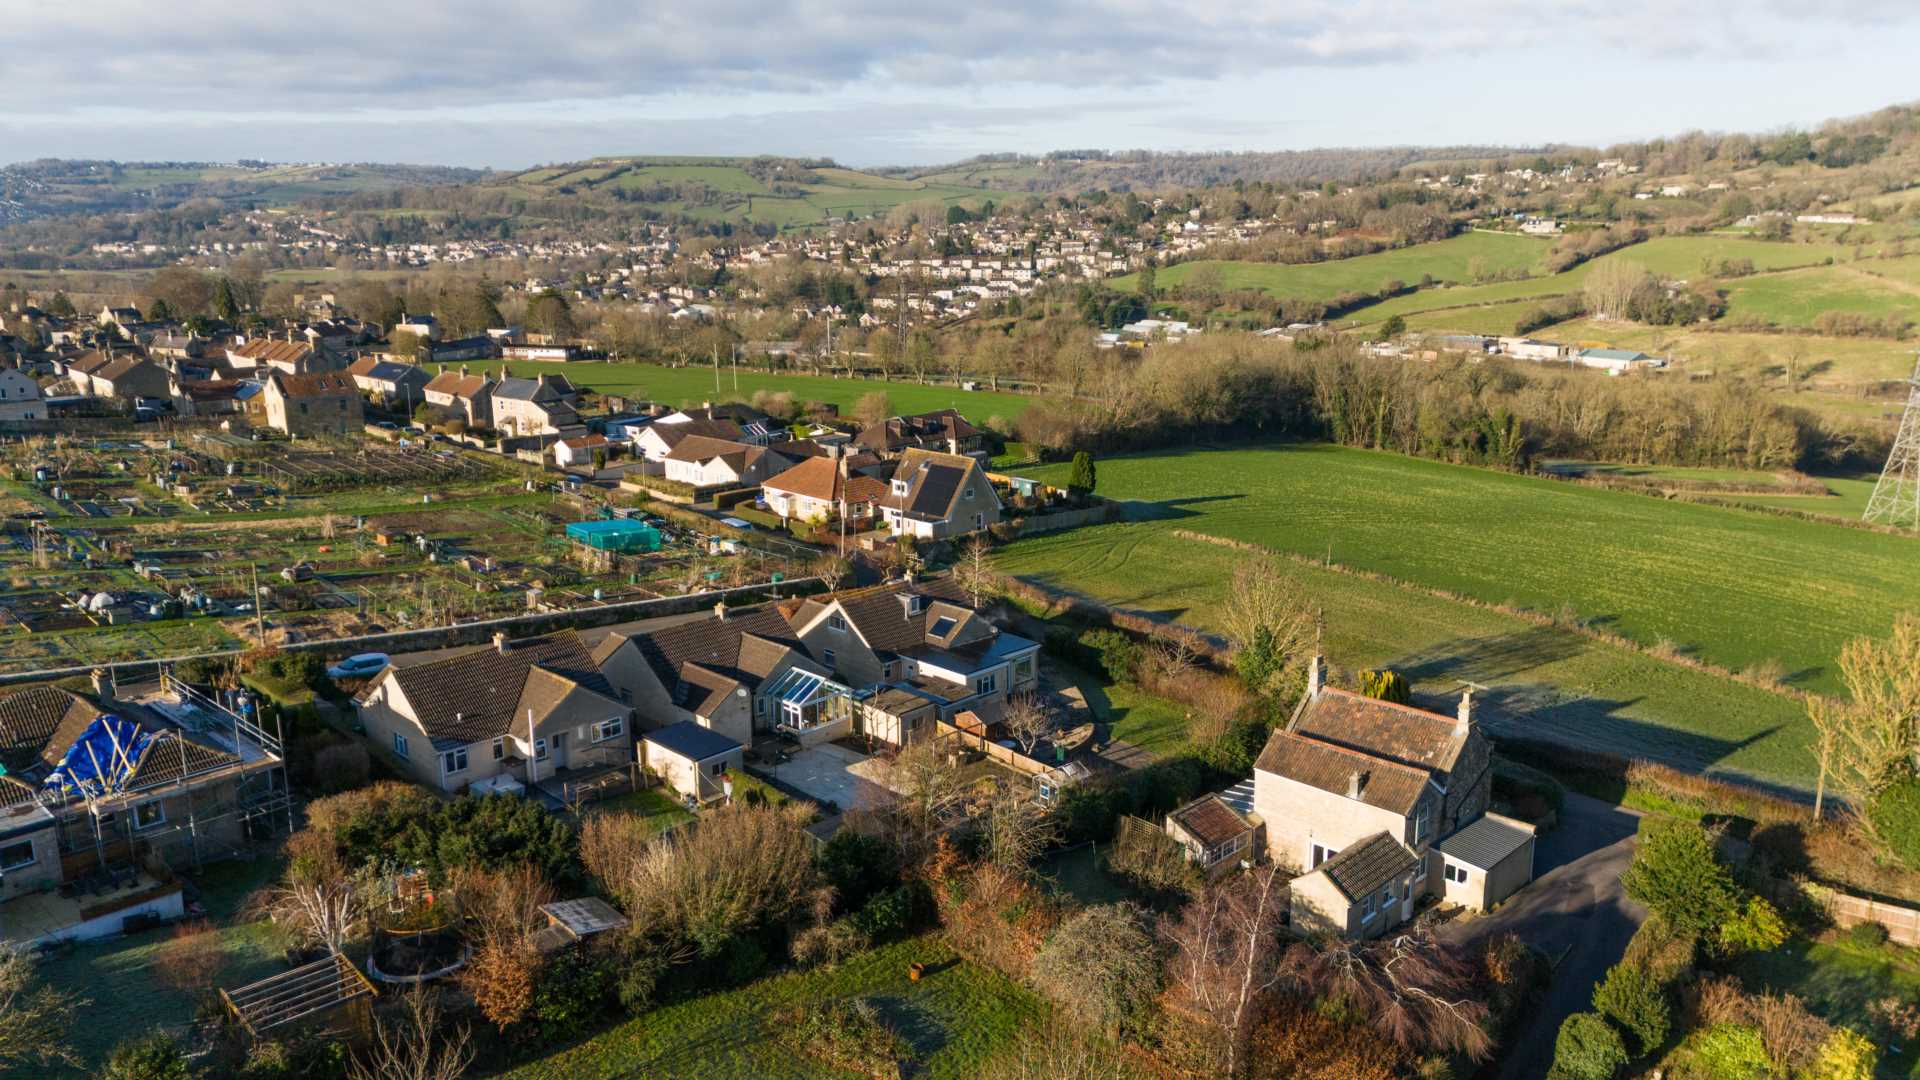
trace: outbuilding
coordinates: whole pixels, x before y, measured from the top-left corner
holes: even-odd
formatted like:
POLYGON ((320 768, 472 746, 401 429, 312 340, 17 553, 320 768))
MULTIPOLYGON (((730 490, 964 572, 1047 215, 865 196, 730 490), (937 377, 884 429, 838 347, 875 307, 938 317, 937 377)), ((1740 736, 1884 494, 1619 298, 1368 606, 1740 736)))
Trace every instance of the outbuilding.
POLYGON ((728 792, 727 773, 743 766, 744 748, 739 742, 689 719, 646 734, 643 738, 641 763, 678 793, 703 803, 724 797, 728 792))
POLYGON ((1509 817, 1489 812, 1442 840, 1430 853, 1430 881, 1438 883, 1441 899, 1481 912, 1498 904, 1532 881, 1536 834, 1535 826, 1509 817))

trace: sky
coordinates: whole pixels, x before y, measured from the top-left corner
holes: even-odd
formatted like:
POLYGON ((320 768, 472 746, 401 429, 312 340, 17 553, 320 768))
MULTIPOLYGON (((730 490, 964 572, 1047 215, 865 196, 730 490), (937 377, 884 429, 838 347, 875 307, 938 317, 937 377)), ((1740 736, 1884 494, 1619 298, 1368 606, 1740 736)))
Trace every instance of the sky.
POLYGON ((1203 151, 1397 145, 1604 145, 1690 130, 1768 132, 1920 99, 1912 59, 1920 49, 1920 5, 1907 0, 1771 0, 1686 5, 1667 0, 1299 0, 1150 4, 1133 0, 974 0, 968 4, 799 0, 399 0, 290 3, 285 0, 6 0, 0 39, 0 162, 52 157, 170 160, 380 161, 509 168, 617 154, 822 155, 852 166, 936 164, 981 153, 1093 148, 1203 151))

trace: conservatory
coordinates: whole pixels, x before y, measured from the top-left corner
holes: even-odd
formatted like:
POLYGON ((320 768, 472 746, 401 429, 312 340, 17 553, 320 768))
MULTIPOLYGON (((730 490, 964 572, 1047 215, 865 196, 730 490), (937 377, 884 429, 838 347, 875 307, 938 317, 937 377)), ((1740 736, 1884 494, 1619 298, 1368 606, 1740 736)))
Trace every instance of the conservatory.
POLYGON ((790 669, 773 684, 770 695, 775 713, 774 730, 794 737, 807 747, 851 734, 855 692, 823 675, 796 667, 790 669))

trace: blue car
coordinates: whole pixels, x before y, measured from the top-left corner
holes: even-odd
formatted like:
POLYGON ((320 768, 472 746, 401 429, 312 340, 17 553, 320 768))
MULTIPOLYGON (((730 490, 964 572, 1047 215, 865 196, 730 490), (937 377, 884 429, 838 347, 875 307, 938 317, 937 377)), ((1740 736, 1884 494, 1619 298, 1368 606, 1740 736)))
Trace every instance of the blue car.
POLYGON ((389 656, 384 653, 372 652, 351 656, 327 669, 327 675, 335 680, 367 678, 379 673, 389 664, 389 656))

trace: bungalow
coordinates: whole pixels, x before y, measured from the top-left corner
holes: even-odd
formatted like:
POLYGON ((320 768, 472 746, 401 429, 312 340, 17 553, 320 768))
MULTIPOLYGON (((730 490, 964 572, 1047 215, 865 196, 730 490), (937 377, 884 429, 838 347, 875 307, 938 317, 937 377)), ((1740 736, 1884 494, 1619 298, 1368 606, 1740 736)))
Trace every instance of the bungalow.
POLYGON ((910 448, 903 454, 889 484, 889 491, 879 504, 884 521, 893 535, 938 540, 983 531, 1001 520, 1001 503, 976 459, 910 448))
POLYGON ((603 455, 610 455, 613 445, 604 435, 594 434, 574 438, 562 439, 555 443, 553 450, 556 465, 564 469, 579 466, 592 466, 596 451, 603 455))
POLYGON ((785 716, 774 687, 795 670, 824 680, 830 672, 811 658, 784 617, 773 607, 733 613, 720 603, 710 617, 642 633, 608 635, 593 652, 595 664, 621 701, 635 707, 642 727, 657 728, 689 721, 746 745, 785 722, 801 727, 823 720, 817 711, 812 716, 785 716))
POLYGON ((573 345, 508 343, 500 346, 501 355, 508 359, 555 362, 568 362, 579 358, 579 349, 573 345))
POLYGON ((364 403, 352 377, 344 372, 285 374, 275 371, 266 378, 262 398, 266 425, 291 436, 344 435, 359 433, 364 425, 364 403))
POLYGON ((885 457, 891 457, 911 448, 935 450, 954 455, 968 455, 983 448, 984 435, 955 410, 945 409, 917 415, 896 417, 863 428, 852 440, 855 445, 885 457))
POLYGON ((424 341, 431 341, 439 336, 439 327, 435 317, 427 314, 409 314, 403 313, 391 332, 412 334, 424 341))
POLYGON ((444 659, 386 667, 356 698, 357 715, 372 746, 401 770, 426 786, 450 793, 503 774, 530 785, 562 773, 624 765, 633 761, 632 708, 617 698, 576 633, 570 630, 512 642, 499 633, 492 646, 479 646, 444 659))
POLYGON ((667 478, 699 488, 735 488, 756 486, 789 466, 789 460, 763 447, 695 435, 682 438, 664 459, 664 474, 667 478))
POLYGON ((633 437, 637 452, 645 461, 662 466, 670 452, 684 439, 695 436, 730 442, 741 442, 743 433, 737 425, 727 421, 693 420, 669 424, 663 418, 638 430, 633 437))
POLYGON ((492 359, 499 354, 498 343, 486 334, 459 339, 424 343, 418 358, 423 362, 455 362, 492 359))
POLYGON ((791 439, 791 433, 785 423, 754 407, 739 403, 732 403, 715 406, 709 403, 697 409, 680 410, 661 416, 656 423, 672 426, 701 423, 733 425, 739 429, 734 440, 754 445, 765 446, 791 439))
POLYGON ((795 519, 805 522, 824 521, 835 518, 856 522, 871 517, 878 503, 887 494, 887 484, 859 473, 849 474, 847 457, 813 456, 763 482, 763 496, 771 510, 783 520, 795 519))

